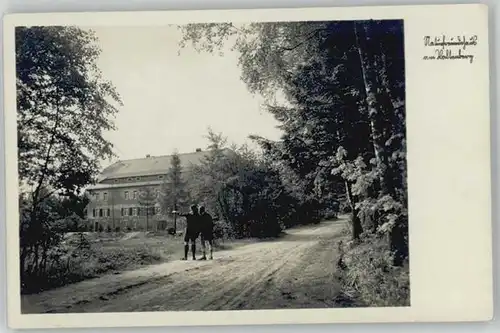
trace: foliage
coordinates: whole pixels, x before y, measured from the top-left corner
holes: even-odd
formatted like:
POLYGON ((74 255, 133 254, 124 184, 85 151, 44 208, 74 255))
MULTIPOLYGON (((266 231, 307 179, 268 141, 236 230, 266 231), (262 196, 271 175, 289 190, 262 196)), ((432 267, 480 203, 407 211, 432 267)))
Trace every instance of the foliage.
POLYGON ((18 149, 20 181, 25 185, 32 187, 35 200, 40 201, 39 191, 42 187, 69 192, 74 192, 86 185, 98 171, 98 160, 112 156, 112 145, 103 138, 103 132, 115 128, 111 119, 116 113, 121 100, 110 82, 103 80, 96 64, 100 51, 96 45, 97 41, 93 33, 72 27, 17 27, 16 32, 16 63, 18 126, 18 149))
MULTIPOLYGON (((189 203, 189 194, 186 181, 184 179, 183 170, 178 153, 173 153, 171 161, 171 165, 167 173, 165 181, 162 185, 162 189, 158 201, 164 215, 168 215, 172 210, 176 211, 181 210, 187 210, 189 203)), ((176 218, 174 215, 174 234, 177 228, 176 218)))
MULTIPOLYGON (((28 277, 35 282, 26 284, 27 288, 23 288, 22 293, 34 293, 55 288, 108 274, 131 270, 148 265, 175 260, 181 255, 183 241, 183 237, 169 237, 164 230, 155 232, 141 233, 131 238, 122 233, 78 233, 65 235, 62 242, 57 247, 50 249, 54 256, 58 256, 59 260, 51 262, 45 274, 38 277, 28 277)), ((226 243, 221 247, 228 249, 240 245, 236 243, 226 243)), ((215 247, 220 248, 221 244, 215 247)))
POLYGON ((237 146, 227 147, 226 138, 222 135, 209 130, 208 134, 210 154, 206 156, 200 165, 193 166, 190 187, 191 194, 196 201, 202 203, 220 219, 216 223, 216 228, 221 229, 230 236, 239 237, 275 237, 280 233, 287 220, 291 218, 290 209, 293 199, 283 184, 277 171, 271 168, 269 164, 245 146, 237 146))
MULTIPOLYGON (((95 36, 92 32, 72 27, 35 27, 16 27, 16 71, 19 179, 21 188, 20 209, 21 222, 20 233, 21 245, 20 266, 22 285, 30 283, 46 274, 50 261, 59 261, 62 255, 57 249, 70 210, 82 218, 85 199, 78 196, 81 190, 92 181, 99 169, 99 161, 112 156, 112 145, 104 139, 103 133, 114 128, 113 119, 121 100, 111 83, 103 79, 97 65, 97 59, 100 53, 95 36), (66 197, 62 205, 54 194, 66 197)), ((72 217, 73 225, 77 217, 72 217)))
MULTIPOLYGON (((81 219, 85 219, 85 215, 86 210, 85 210, 90 200, 86 194, 78 195, 72 194, 74 193, 69 193, 68 195, 61 197, 60 203, 60 207, 58 213, 62 216, 68 216, 75 215, 74 219, 78 218, 81 219)), ((74 228, 68 231, 77 231, 79 230, 74 228)))
MULTIPOLYGON (((252 23, 237 26, 231 23, 182 26, 184 38, 180 45, 185 46, 190 43, 199 51, 213 52, 229 42, 240 54, 239 62, 243 80, 251 92, 259 93, 268 98, 268 110, 279 122, 283 134, 280 140, 272 141, 259 137, 252 137, 264 149, 264 156, 278 172, 283 184, 295 184, 290 187, 299 202, 310 202, 307 212, 320 211, 322 216, 332 207, 352 213, 351 236, 355 244, 361 244, 378 252, 398 272, 408 258, 408 232, 406 166, 404 50, 403 25, 401 20, 365 21, 252 23), (285 101, 278 103, 278 95, 284 96, 285 101)), ((362 270, 361 282, 370 285, 376 266, 364 264, 362 258, 353 257, 352 268, 362 270)), ((386 294, 388 301, 395 299, 386 294)))
POLYGON ((362 307, 367 306, 378 306, 382 307, 401 306, 410 306, 410 288, 409 269, 407 260, 400 268, 393 265, 393 255, 387 248, 386 244, 382 239, 374 237, 364 239, 358 246, 343 246, 343 259, 345 264, 345 268, 339 271, 339 277, 342 283, 342 289, 340 295, 344 302, 348 300, 355 303, 354 305, 362 307))
POLYGON ((71 212, 65 212, 67 199, 52 194, 39 204, 39 208, 37 212, 39 217, 45 223, 42 225, 32 223, 28 210, 32 205, 28 199, 21 198, 20 203, 20 208, 22 213, 21 220, 20 233, 22 264, 22 275, 21 286, 22 290, 31 290, 39 288, 39 282, 54 274, 54 268, 63 265, 69 265, 69 261, 78 254, 76 252, 71 255, 74 257, 67 257, 70 255, 61 244, 65 233, 71 231, 80 231, 80 242, 77 250, 87 247, 86 239, 81 232, 84 228, 83 219, 76 214, 71 212))
MULTIPOLYGON (((50 263, 46 272, 42 275, 37 277, 23 289, 23 293, 34 293, 62 286, 102 275, 110 272, 131 269, 144 265, 160 262, 166 260, 168 253, 158 251, 160 247, 156 244, 136 244, 129 246, 116 239, 104 240, 101 235, 98 243, 94 240, 89 241, 88 237, 81 233, 72 237, 66 237, 65 242, 50 250, 53 257, 58 259, 50 263)), ((28 282, 36 277, 28 276, 28 282)), ((164 248, 164 243, 160 246, 164 248)), ((169 247, 168 251, 173 251, 169 247)))

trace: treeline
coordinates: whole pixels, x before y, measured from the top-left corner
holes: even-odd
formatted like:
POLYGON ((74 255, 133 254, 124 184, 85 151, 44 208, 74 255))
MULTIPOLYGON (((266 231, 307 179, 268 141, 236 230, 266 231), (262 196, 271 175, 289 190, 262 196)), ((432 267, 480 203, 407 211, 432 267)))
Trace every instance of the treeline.
POLYGON ((227 140, 223 135, 209 131, 207 138, 210 142, 208 155, 199 163, 186 170, 180 170, 175 154, 167 180, 166 197, 161 199, 164 207, 181 207, 185 209, 193 202, 204 204, 208 211, 216 216, 218 232, 222 237, 231 238, 255 237, 261 238, 278 236, 283 229, 300 224, 315 223, 328 216, 335 217, 338 204, 333 200, 321 200, 321 197, 305 194, 299 186, 294 185, 294 174, 290 169, 287 175, 284 169, 280 170, 267 156, 260 156, 246 146, 227 145, 227 140), (185 180, 181 180, 173 175, 183 172, 185 180))
POLYGON ((345 298, 353 300, 360 305, 408 305, 409 299, 408 260, 409 261, 406 166, 404 33, 402 20, 368 21, 257 23, 237 26, 230 24, 192 24, 180 27, 184 34, 181 46, 185 47, 190 44, 199 51, 211 51, 227 42, 229 36, 236 36, 234 47, 239 51, 242 78, 251 92, 259 93, 268 98, 268 109, 279 122, 284 135, 276 142, 259 137, 253 137, 264 150, 264 159, 272 162, 272 169, 295 178, 293 183, 307 197, 326 202, 342 197, 346 199, 348 210, 351 214, 349 238, 333 250, 341 252, 338 265, 345 298), (278 91, 285 97, 286 103, 274 103, 278 91))

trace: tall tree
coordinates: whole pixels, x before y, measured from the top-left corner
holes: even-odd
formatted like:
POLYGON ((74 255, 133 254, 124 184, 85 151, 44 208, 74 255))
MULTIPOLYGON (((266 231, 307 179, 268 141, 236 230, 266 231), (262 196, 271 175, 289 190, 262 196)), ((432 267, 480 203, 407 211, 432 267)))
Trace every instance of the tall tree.
POLYGON ((305 192, 322 194, 340 190, 339 184, 345 183, 345 192, 353 210, 353 232, 356 239, 362 231, 360 217, 374 212, 377 228, 371 229, 389 233, 391 250, 401 259, 407 255, 406 171, 405 150, 405 123, 404 108, 405 102, 403 28, 401 20, 376 21, 254 23, 237 26, 230 23, 183 26, 184 38, 182 46, 190 42, 196 49, 212 52, 228 41, 234 41, 233 48, 240 52, 242 78, 251 92, 263 94, 271 103, 277 92, 283 92, 288 105, 277 107, 273 104, 269 109, 282 124, 284 135, 280 141, 274 143, 262 138, 257 138, 263 147, 281 160, 304 180, 305 192), (335 181, 335 176, 340 177, 341 182, 335 181))
POLYGON ((103 132, 114 129, 113 118, 121 101, 116 91, 110 82, 103 79, 97 64, 100 51, 97 44, 97 40, 92 32, 72 27, 18 27, 16 31, 16 47, 18 130, 18 150, 20 182, 30 187, 35 204, 44 199, 39 193, 43 187, 51 191, 75 192, 90 182, 99 169, 99 161, 112 156, 112 144, 104 139, 103 132))
POLYGON ((73 27, 16 27, 16 70, 19 180, 22 189, 27 192, 21 214, 26 217, 27 227, 21 230, 21 237, 28 240, 21 249, 21 272, 25 271, 25 261, 28 256, 38 256, 41 241, 37 235, 41 235, 41 231, 50 228, 46 213, 48 208, 44 201, 49 199, 54 192, 63 195, 73 193, 77 194, 86 185, 92 182, 99 169, 99 161, 112 156, 112 145, 104 138, 103 132, 114 129, 113 118, 121 102, 120 98, 112 84, 103 78, 97 66, 100 50, 93 32, 73 27))
MULTIPOLYGON (((187 189, 187 185, 183 178, 183 170, 178 152, 173 152, 171 160, 171 165, 167 173, 165 181, 162 187, 161 195, 158 199, 161 207, 164 214, 168 214, 173 210, 175 211, 186 208, 188 204, 189 196, 187 189)), ((174 214, 174 232, 177 232, 177 225, 176 214, 174 214)))
POLYGON ((263 159, 246 146, 228 145, 224 136, 210 130, 207 137, 210 142, 209 148, 210 152, 199 164, 193 167, 191 187, 194 197, 207 206, 208 210, 222 218, 217 227, 222 228, 236 237, 259 237, 276 236, 281 230, 282 226, 290 216, 293 199, 283 184, 278 173, 270 167, 269 162, 263 159))
POLYGON ((139 198, 138 202, 140 206, 139 208, 140 212, 137 215, 146 217, 146 231, 150 230, 149 229, 149 223, 150 217, 154 216, 155 212, 155 206, 157 202, 157 198, 156 193, 151 187, 143 187, 139 192, 139 198))

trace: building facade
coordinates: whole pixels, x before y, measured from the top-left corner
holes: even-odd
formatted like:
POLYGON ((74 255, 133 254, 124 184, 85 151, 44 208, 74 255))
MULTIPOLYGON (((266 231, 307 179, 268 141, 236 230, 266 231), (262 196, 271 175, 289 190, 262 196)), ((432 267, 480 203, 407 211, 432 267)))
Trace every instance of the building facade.
MULTIPOLYGON (((161 195, 168 171, 171 166, 172 156, 147 156, 145 158, 119 161, 104 169, 98 179, 97 183, 89 187, 87 191, 90 201, 87 207, 87 213, 88 229, 94 231, 126 231, 163 230, 173 225, 173 216, 168 212, 162 211, 160 203, 161 195)), ((194 165, 198 164, 209 152, 198 149, 194 152, 186 154, 179 154, 182 169, 184 174, 194 165)), ((182 228, 185 219, 180 218, 177 224, 178 229, 182 228)))

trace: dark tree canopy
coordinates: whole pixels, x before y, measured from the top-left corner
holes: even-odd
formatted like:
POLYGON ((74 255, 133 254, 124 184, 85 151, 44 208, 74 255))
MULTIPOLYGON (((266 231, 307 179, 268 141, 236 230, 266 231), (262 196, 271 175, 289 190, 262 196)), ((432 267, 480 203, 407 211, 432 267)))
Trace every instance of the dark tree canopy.
POLYGON ((112 144, 103 137, 103 132, 114 129, 113 118, 121 101, 112 84, 103 79, 97 65, 97 60, 100 52, 94 33, 73 27, 18 27, 16 31, 16 49, 19 167, 20 182, 32 188, 36 201, 41 187, 69 192, 73 192, 90 183, 99 170, 99 161, 112 156, 112 144))
POLYGON ((240 54, 241 78, 247 85, 250 92, 259 93, 268 98, 268 109, 280 123, 283 135, 279 141, 273 142, 265 138, 253 137, 260 144, 283 178, 297 178, 301 194, 317 201, 325 208, 331 203, 335 207, 338 199, 346 200, 352 213, 353 238, 358 240, 363 232, 388 233, 390 248, 397 258, 394 263, 399 264, 408 254, 407 245, 405 111, 405 82, 403 20, 371 20, 366 21, 310 22, 281 22, 235 25, 231 23, 215 24, 192 24, 180 27, 185 36, 180 46, 191 45, 199 51, 215 52, 228 43, 240 54), (280 94, 285 96, 286 103, 278 103, 274 97, 280 94))

